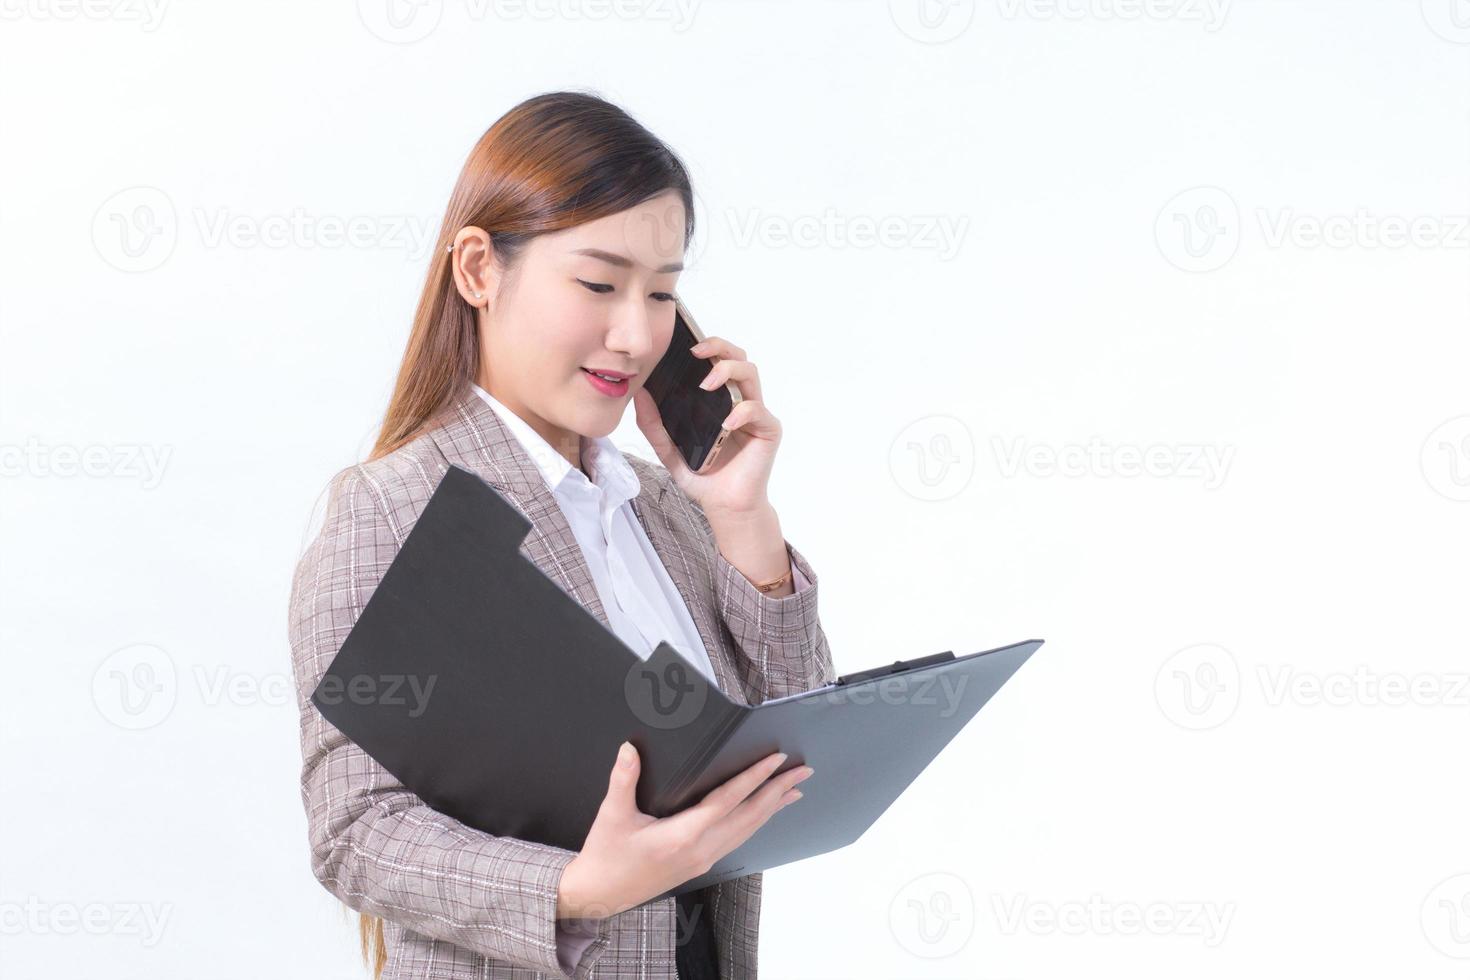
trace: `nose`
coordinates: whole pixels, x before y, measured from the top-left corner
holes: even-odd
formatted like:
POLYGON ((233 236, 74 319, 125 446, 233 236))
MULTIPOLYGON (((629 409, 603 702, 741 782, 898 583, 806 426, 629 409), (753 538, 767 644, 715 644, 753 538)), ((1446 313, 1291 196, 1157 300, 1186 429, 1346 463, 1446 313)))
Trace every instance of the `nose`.
POLYGON ((657 311, 649 308, 647 303, 619 304, 613 315, 605 343, 608 350, 622 354, 642 372, 651 367, 650 360, 660 328, 656 317, 657 311))

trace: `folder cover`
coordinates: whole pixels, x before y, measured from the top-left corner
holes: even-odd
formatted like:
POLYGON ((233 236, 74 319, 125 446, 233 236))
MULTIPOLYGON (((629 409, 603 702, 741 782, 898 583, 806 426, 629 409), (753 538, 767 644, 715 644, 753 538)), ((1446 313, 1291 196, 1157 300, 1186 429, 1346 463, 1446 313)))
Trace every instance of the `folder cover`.
POLYGON ((1044 641, 1032 640, 958 657, 949 651, 839 677, 824 687, 751 706, 733 701, 664 641, 644 660, 519 551, 531 523, 478 476, 451 465, 311 697, 324 716, 429 806, 483 832, 579 851, 601 803, 620 742, 628 740, 639 750, 642 767, 636 794, 639 809, 658 818, 676 813, 771 752, 787 752, 783 769, 809 763, 816 773, 802 784, 803 799, 779 811, 751 837, 705 873, 656 897, 664 898, 840 848, 859 838, 1044 641))

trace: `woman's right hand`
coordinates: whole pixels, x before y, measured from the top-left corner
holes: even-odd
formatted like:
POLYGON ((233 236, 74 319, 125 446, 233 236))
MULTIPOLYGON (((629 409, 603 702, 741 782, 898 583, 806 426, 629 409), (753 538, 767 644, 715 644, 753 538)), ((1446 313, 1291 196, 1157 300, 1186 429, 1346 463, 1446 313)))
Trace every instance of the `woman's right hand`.
POLYGON ((608 917, 643 903, 677 885, 706 873, 713 865, 752 836, 773 814, 802 795, 792 787, 812 774, 811 766, 797 766, 773 779, 767 778, 787 760, 784 752, 771 754, 707 793, 700 802, 666 818, 656 818, 639 811, 634 795, 641 767, 636 747, 625 741, 611 772, 608 790, 580 852, 563 870, 558 892, 557 918, 608 917))

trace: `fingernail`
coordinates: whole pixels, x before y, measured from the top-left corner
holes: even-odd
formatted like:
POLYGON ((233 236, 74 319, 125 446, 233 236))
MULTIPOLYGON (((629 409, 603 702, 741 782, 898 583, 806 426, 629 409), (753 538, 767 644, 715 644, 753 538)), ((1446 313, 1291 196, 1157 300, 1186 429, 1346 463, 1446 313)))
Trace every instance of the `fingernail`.
POLYGON ((812 775, 814 771, 810 766, 805 766, 801 770, 796 782, 802 782, 812 775))
POLYGON ((620 747, 618 757, 618 762, 621 768, 632 768, 634 754, 632 747, 629 742, 624 741, 620 747))
POLYGON ((786 800, 786 806, 802 798, 803 794, 798 790, 793 789, 788 792, 786 800))
POLYGON ((709 390, 713 388, 717 380, 710 376, 700 382, 700 387, 709 390))
POLYGON ((692 346, 690 349, 691 352, 696 352, 702 349, 704 345, 704 341, 701 341, 692 346))
POLYGON ((775 765, 778 767, 783 764, 787 760, 788 756, 786 753, 777 753, 775 765))

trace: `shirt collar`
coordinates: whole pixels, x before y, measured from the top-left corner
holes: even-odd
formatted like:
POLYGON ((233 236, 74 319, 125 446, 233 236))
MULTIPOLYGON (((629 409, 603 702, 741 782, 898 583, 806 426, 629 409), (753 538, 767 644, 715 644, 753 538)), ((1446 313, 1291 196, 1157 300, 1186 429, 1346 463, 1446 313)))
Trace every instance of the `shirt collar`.
POLYGON ((640 484, 638 477, 619 449, 606 437, 580 438, 583 460, 592 474, 591 480, 557 451, 524 420, 479 385, 471 381, 473 391, 492 408, 530 456, 549 488, 556 493, 567 479, 582 487, 595 485, 602 490, 604 507, 615 507, 639 494, 640 484))

